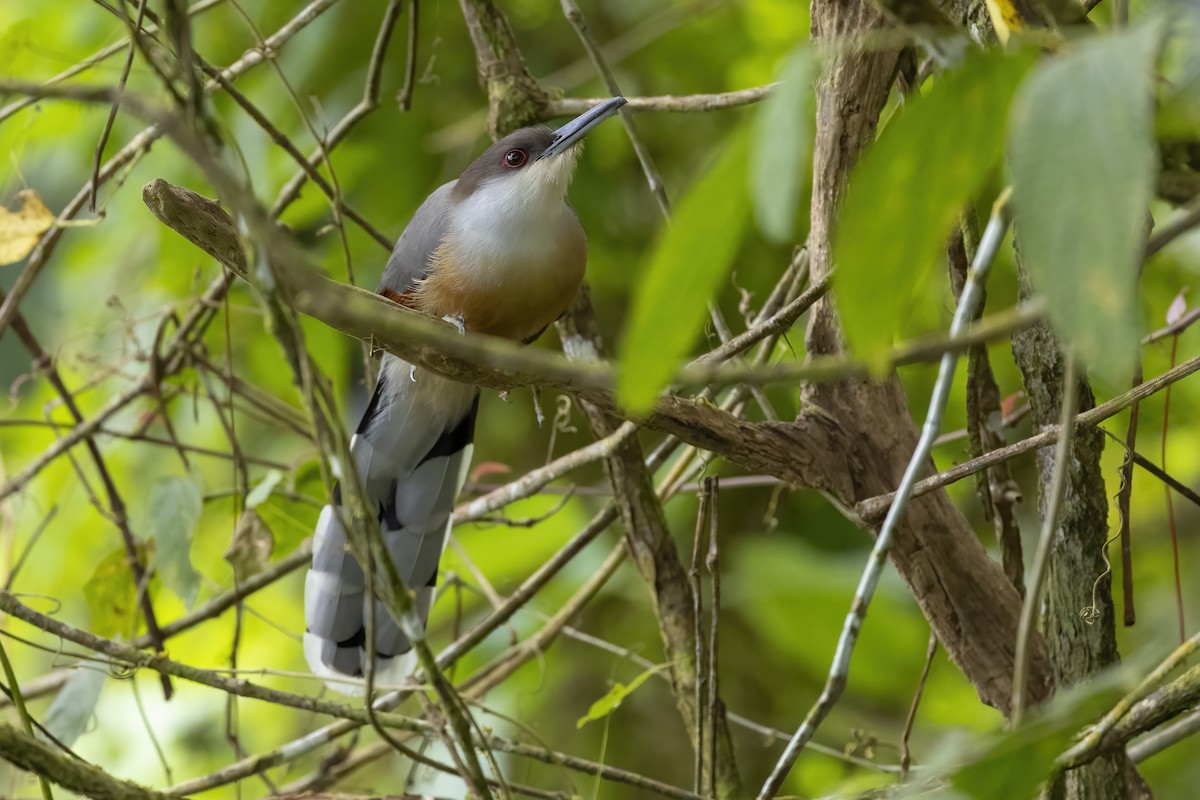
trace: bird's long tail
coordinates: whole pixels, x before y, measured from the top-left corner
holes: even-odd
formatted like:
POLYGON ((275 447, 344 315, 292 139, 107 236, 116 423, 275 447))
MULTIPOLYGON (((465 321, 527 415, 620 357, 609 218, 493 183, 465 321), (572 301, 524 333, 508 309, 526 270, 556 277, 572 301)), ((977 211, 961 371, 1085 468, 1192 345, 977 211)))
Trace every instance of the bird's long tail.
MULTIPOLYGON (((378 384, 350 446, 370 506, 376 509, 386 547, 407 587, 415 591, 420 620, 426 620, 433 597, 439 560, 446 542, 454 501, 462 485, 469 462, 479 396, 477 388, 419 370, 391 355, 383 356, 378 384)), ((362 677, 366 652, 366 603, 373 602, 377 686, 400 684, 413 666, 410 642, 381 601, 367 595, 363 570, 348 548, 345 533, 334 507, 342 501, 337 491, 331 505, 324 506, 316 526, 312 562, 305 584, 305 654, 312 672, 327 678, 362 677)), ((331 687, 348 694, 361 693, 352 682, 329 681, 331 687)))

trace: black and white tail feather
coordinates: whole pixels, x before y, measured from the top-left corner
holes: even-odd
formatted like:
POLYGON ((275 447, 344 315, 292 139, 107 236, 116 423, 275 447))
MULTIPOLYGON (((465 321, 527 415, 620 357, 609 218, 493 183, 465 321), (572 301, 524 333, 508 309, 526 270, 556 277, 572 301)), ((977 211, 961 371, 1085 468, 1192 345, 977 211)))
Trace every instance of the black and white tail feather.
MULTIPOLYGON (((411 365, 391 355, 384 355, 377 387, 350 446, 368 500, 377 512, 386 547, 407 587, 415 591, 418 614, 424 624, 433 599, 440 557, 446 544, 453 506, 469 467, 479 395, 477 387, 452 381, 411 365)), ((402 683, 415 665, 411 642, 380 600, 367 596, 363 570, 349 550, 344 530, 332 504, 323 507, 315 531, 312 565, 306 577, 304 651, 312 672, 329 680, 328 686, 346 694, 362 694, 361 685, 343 679, 363 677, 366 654, 366 603, 374 602, 375 683, 382 688, 402 683)), ((340 503, 340 494, 335 494, 333 504, 340 503)))

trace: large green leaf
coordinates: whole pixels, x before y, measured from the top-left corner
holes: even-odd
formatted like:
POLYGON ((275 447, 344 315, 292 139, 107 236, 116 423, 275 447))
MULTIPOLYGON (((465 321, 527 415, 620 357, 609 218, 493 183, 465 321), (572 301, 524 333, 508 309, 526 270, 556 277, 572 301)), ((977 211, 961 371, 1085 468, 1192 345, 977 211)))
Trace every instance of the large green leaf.
POLYGON ((1097 375, 1116 386, 1126 385, 1132 376, 1139 348, 1137 275, 1145 224, 1155 176, 1152 106, 1153 78, 1152 67, 1159 37, 1159 27, 1153 25, 1093 37, 1047 63, 1033 75, 1014 103, 1009 148, 1013 179, 1016 232, 1026 264, 1037 289, 1047 297, 1051 321, 1097 375))
POLYGON ((782 244, 791 241, 810 151, 813 121, 813 91, 814 61, 811 50, 805 45, 794 51, 785 62, 780 72, 778 85, 760 107, 755 117, 750 164, 751 197, 758 226, 769 240, 782 244))
MULTIPOLYGON (((134 632, 138 613, 137 598, 137 589, 124 547, 119 547, 98 562, 92 575, 82 588, 91 610, 92 621, 91 632, 101 636, 127 636, 134 632)), ((151 545, 138 542, 138 553, 144 564, 146 554, 153 551, 151 545)))
POLYGON ((1115 665, 1091 677, 1088 682, 1061 690, 1045 707, 1034 710, 1030 721, 1014 731, 1001 733, 984 740, 979 748, 950 777, 953 785, 975 800, 1006 800, 1036 796, 1036 787, 1050 775, 1054 761, 1070 744, 1081 728, 1097 719, 1139 683, 1141 677, 1150 667, 1150 661, 1144 655, 1135 662, 1115 665))
POLYGON ((848 341, 858 356, 876 362, 891 346, 895 332, 915 301, 927 291, 933 268, 957 219, 1002 157, 1006 114, 1018 84, 1032 62, 1031 53, 976 55, 961 68, 939 80, 925 95, 910 101, 883 132, 852 175, 835 235, 836 295, 848 341))
POLYGON ((192 566, 190 556, 192 536, 203 507, 202 490, 197 480, 189 476, 162 476, 150 486, 147 501, 147 518, 151 536, 157 544, 156 567, 165 585, 181 598, 189 608, 194 604, 199 588, 199 576, 192 566))
POLYGON ((619 401, 633 414, 646 414, 701 328, 708 304, 728 271, 743 234, 748 212, 746 171, 747 137, 742 131, 735 133, 714 166, 702 176, 678 205, 674 220, 663 229, 650 257, 649 264, 635 290, 633 306, 623 345, 618 384, 619 401))

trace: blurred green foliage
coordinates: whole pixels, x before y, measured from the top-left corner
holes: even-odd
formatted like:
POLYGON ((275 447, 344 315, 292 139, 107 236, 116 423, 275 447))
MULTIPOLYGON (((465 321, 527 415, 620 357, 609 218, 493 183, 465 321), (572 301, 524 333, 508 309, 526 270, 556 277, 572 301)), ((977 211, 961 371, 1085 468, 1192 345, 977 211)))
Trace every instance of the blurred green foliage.
POLYGON ((936 81, 929 91, 908 101, 862 159, 851 180, 835 234, 836 292, 847 339, 853 351, 874 365, 893 347, 892 335, 916 298, 929 294, 935 263, 944 258, 946 238, 963 216, 963 211, 1000 160, 1009 104, 1017 86, 1032 63, 1032 52, 978 54, 953 73, 936 81), (913 159, 912 154, 923 151, 938 153, 935 159, 913 159), (882 208, 889 217, 885 224, 879 219, 882 208), (950 117, 960 121, 954 125, 945 124, 950 117))
POLYGON ((732 135, 720 157, 686 195, 677 212, 656 243, 644 273, 633 289, 633 302, 620 361, 618 400, 635 414, 648 413, 682 356, 688 352, 696 331, 708 317, 708 302, 724 281, 741 242, 749 212, 749 199, 746 183, 748 135, 743 130, 732 135))
MULTIPOLYGON (((737 488, 722 493, 722 692, 731 711, 790 732, 818 694, 870 540, 814 492, 737 488)), ((212 262, 146 213, 137 188, 155 176, 211 194, 195 168, 167 142, 161 142, 99 192, 104 218, 97 226, 67 232, 21 309, 88 416, 147 369, 146 356, 165 313, 182 310, 218 273, 212 262)), ((484 109, 473 54, 457 3, 424 3, 413 111, 402 114, 390 100, 404 75, 403 35, 397 35, 384 74, 384 102, 331 157, 342 196, 390 236, 397 236, 419 202, 484 147, 484 109)), ((598 38, 628 45, 616 73, 627 96, 730 90, 769 83, 808 33, 807 7, 785 0, 658 2, 607 0, 583 5, 598 38)), ((576 729, 576 721, 617 682, 630 684, 644 669, 638 664, 568 636, 488 696, 483 722, 511 735, 534 734, 554 747, 688 786, 692 756, 666 683, 649 679, 601 724, 576 729)), ((90 500, 98 485, 90 464, 59 459, 0 512, 0 570, 31 604, 96 633, 130 635, 133 583, 123 580, 119 533, 90 500)), ((76 751, 117 775, 160 786, 213 771, 234 759, 224 697, 177 680, 177 698, 164 704, 155 675, 108 679, 76 751)), ((589 233, 589 278, 603 331, 616 343, 663 223, 620 126, 608 124, 591 136, 570 196, 589 233)), ((905 586, 890 570, 865 624, 846 695, 817 738, 834 749, 891 764, 923 660, 928 629, 905 586)), ((303 118, 324 130, 358 101, 383 3, 338 2, 281 50, 277 59, 300 104, 265 64, 238 80, 238 85, 303 151, 313 146, 303 118)), ((189 552, 200 602, 235 584, 225 553, 238 522, 237 477, 229 459, 191 452, 186 466, 170 446, 106 435, 99 438, 136 532, 148 545, 156 524, 145 498, 159 479, 192 476, 206 494, 189 552)), ((239 618, 231 612, 170 640, 170 656, 204 668, 227 668, 236 629, 239 633, 238 665, 269 686, 316 693, 301 654, 303 576, 298 572, 250 598, 239 618)), ((0 201, 32 186, 55 212, 86 183, 108 108, 44 100, 0 124, 0 201)), ((324 497, 311 446, 276 418, 242 404, 233 428, 253 486, 276 468, 284 478, 256 508, 275 538, 275 560, 290 552, 309 534, 324 497)), ((0 75, 43 81, 123 36, 123 25, 98 6, 71 0, 0 4, 0 75)), ((1124 654, 1164 654, 1176 627, 1162 485, 1138 471, 1133 488, 1134 577, 1139 624, 1119 632, 1124 654)), ((463 550, 498 592, 510 590, 584 525, 605 499, 585 493, 533 528, 474 524, 455 531, 463 550)), ((15 337, 0 338, 0 383, 8 392, 0 417, 0 458, 9 477, 36 459, 71 422, 15 337)), ((749 108, 704 114, 644 114, 638 124, 673 200, 683 199, 736 129, 757 113, 749 108)), ((254 387, 299 409, 291 379, 247 289, 239 284, 205 340, 211 358, 254 387)), ((537 428, 527 393, 507 404, 485 393, 475 460, 497 462, 519 473, 587 442, 586 425, 576 411, 557 433, 537 428)), ((969 735, 999 730, 1003 722, 939 652, 917 718, 912 747, 916 764, 935 762, 969 735)), ((502 1, 533 72, 550 88, 576 97, 602 94, 577 40, 553 2, 502 1)), ((663 654, 642 579, 626 565, 575 623, 579 628, 659 663, 663 654)), ((302 3, 275 0, 228 1, 194 19, 195 46, 214 65, 232 63, 263 34, 291 19, 302 3)), ((296 167, 227 97, 217 94, 213 112, 260 200, 268 205, 296 167)), ((753 230, 741 239, 719 304, 736 321, 742 295, 759 304, 791 258, 790 243, 773 244, 753 230)), ((171 422, 181 442, 227 454, 230 441, 196 372, 190 368, 168 382, 171 422)), ((1140 316, 1156 328, 1175 294, 1200 274, 1200 240, 1192 235, 1150 259, 1141 278, 1140 316)), ((348 426, 366 402, 360 347, 318 323, 305 321, 307 344, 342 400, 348 426)), ((245 701, 236 704, 236 731, 247 753, 268 752, 326 722, 309 714, 245 701)), ((349 271, 326 199, 310 185, 283 218, 337 279, 349 271)), ((892 780, 814 751, 800 759, 786 789, 804 796, 849 792, 892 780)), ((1178 384, 1165 455, 1176 478, 1197 485, 1200 381, 1178 384)), ((620 533, 615 527, 568 566, 511 625, 528 635, 598 568, 620 533)), ((438 646, 488 606, 477 591, 458 591, 455 576, 476 584, 471 565, 452 548, 443 562, 443 595, 430 620, 438 646)), ((896 341, 946 328, 953 303, 941 271, 896 317, 878 317, 896 341)), ((1160 797, 1187 797, 1200 780, 1200 764, 1183 745, 1147 761, 1141 769, 1160 797)), ((1200 620, 1200 591, 1195 584, 1197 509, 1177 502, 1186 614, 1200 620)), ((349 226, 346 243, 357 282, 373 287, 388 254, 361 231, 349 226)), ((591 782, 535 762, 501 759, 513 779, 593 794, 591 782)), ((779 755, 779 745, 735 727, 741 772, 755 784, 779 755)), ((166 436, 155 401, 143 399, 112 419, 109 429, 166 436)), ((74 660, 48 641, 51 652, 10 646, 23 682, 74 660)), ((349 780, 353 788, 395 790, 409 767, 390 756, 349 780)), ((1033 454, 1014 462, 1025 495, 1021 523, 1029 553, 1037 527, 1033 454)), ((1004 250, 988 287, 991 311, 1016 303, 1012 251, 1004 250)), ((922 364, 901 372, 915 418, 923 418, 936 367, 922 364)), ((1156 461, 1163 425, 1161 395, 1142 405, 1139 448, 1156 461)), ((689 552, 697 500, 684 494, 666 508, 682 554, 689 552)), ((989 348, 1002 393, 1015 397, 1022 387, 1006 345, 989 348)), ((967 480, 949 490, 993 550, 993 537, 967 480)), ((501 629, 458 665, 462 678, 507 646, 511 632, 501 629)), ((546 514, 559 498, 545 494, 506 509, 513 520, 546 514)), ((323 751, 268 774, 280 786, 317 768, 323 751)), ((185 614, 182 600, 151 582, 160 620, 185 614)), ((83 80, 111 84, 119 77, 123 52, 86 72, 83 80)), ((939 446, 934 459, 941 469, 970 457, 961 438, 939 446)), ((783 419, 798 412, 794 387, 775 387, 768 393, 783 419)), ((1169 368, 1168 343, 1142 350, 1148 377, 1169 368)), ((142 128, 123 113, 113 129, 108 155, 142 128)), ((944 429, 965 424, 961 369, 944 429)), ((796 328, 777 349, 780 359, 802 359, 803 333, 796 328)), ((252 781, 205 795, 230 798, 265 793, 266 786, 252 781)), ((1103 461, 1108 490, 1115 493, 1121 454, 1110 446, 1103 461)), ((130 78, 130 91, 156 93, 155 78, 140 68, 130 78)), ((9 772, 0 788, 4 795, 32 793, 23 777, 9 772)), ((907 216, 885 205, 873 217, 884 232, 907 216)), ((879 280, 905 274, 913 265, 884 258, 879 280)), ((940 155, 919 149, 903 155, 915 172, 940 155)), ((574 476, 581 485, 608 487, 597 466, 574 476)), ((1200 336, 1194 328, 1180 339, 1181 356, 1195 354, 1200 336)), ((639 797, 621 786, 600 784, 599 798, 639 797)), ((978 197, 985 204, 1003 185, 995 173, 978 197)), ((686 344, 695 352, 715 342, 706 329, 686 344)), ((745 192, 747 176, 730 176, 729 192, 745 192)), ((1006 433, 1012 442, 1031 433, 1024 421, 1006 433)), ((9 288, 20 267, 0 271, 0 287, 9 288)), ((1079 197, 1084 211, 1113 198, 1079 197)), ((1105 426, 1123 435, 1124 414, 1105 426)), ((47 714, 48 699, 31 704, 35 715, 47 714)))
POLYGON ((1156 169, 1152 119, 1153 67, 1164 31, 1158 24, 1148 24, 1087 43, 1035 74, 1014 107, 1010 153, 1013 173, 1016 221, 1033 280, 1048 299, 1051 318, 1068 334, 1092 372, 1113 386, 1125 386, 1134 374, 1141 333, 1137 302, 1137 280, 1145 236, 1144 210, 1152 198, 1156 169), (1060 201, 1062 186, 1069 186, 1081 196, 1108 198, 1097 209, 1060 201))

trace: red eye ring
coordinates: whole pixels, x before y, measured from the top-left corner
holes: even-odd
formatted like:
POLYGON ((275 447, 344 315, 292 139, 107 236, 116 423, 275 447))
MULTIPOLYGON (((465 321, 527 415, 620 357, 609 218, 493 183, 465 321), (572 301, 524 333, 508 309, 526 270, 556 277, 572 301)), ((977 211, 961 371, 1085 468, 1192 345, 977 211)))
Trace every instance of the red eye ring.
POLYGON ((506 168, 515 169, 524 165, 528 159, 528 152, 517 147, 506 152, 502 160, 502 165, 506 168))

